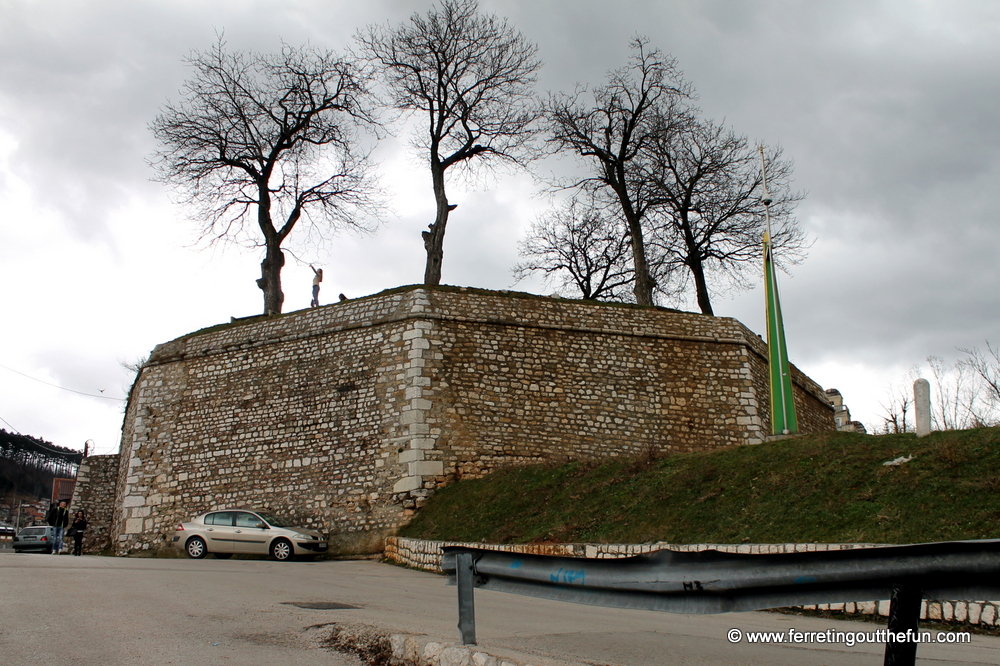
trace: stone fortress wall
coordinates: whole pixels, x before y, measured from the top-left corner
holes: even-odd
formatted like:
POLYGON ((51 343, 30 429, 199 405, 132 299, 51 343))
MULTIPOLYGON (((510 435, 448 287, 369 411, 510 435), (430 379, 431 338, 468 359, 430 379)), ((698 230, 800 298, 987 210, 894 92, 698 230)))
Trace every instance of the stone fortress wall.
MULTIPOLYGON (((193 333, 155 348, 132 389, 123 429, 111 545, 121 554, 167 546, 176 523, 213 508, 251 505, 292 516, 331 535, 331 549, 341 553, 374 552, 418 508, 433 489, 454 479, 476 477, 502 465, 640 454, 649 450, 690 451, 762 442, 769 431, 766 344, 736 320, 655 308, 554 299, 523 294, 448 287, 413 286, 277 317, 258 317, 193 333)), ((820 387, 793 367, 796 403, 802 432, 834 429, 833 410, 820 387)))
MULTIPOLYGON (((120 459, 118 453, 109 455, 93 455, 83 458, 78 469, 74 493, 69 505, 72 517, 80 510, 84 510, 89 525, 84 533, 83 550, 87 553, 99 553, 108 548, 115 501, 116 484, 120 459)), ((68 543, 72 544, 72 539, 68 539, 68 543)))

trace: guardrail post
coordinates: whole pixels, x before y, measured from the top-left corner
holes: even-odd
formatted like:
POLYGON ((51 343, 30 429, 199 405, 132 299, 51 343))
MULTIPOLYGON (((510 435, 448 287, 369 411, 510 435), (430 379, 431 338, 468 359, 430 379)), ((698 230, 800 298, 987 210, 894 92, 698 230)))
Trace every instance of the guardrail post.
POLYGON ((473 557, 472 553, 465 552, 456 554, 456 572, 458 596, 459 621, 458 625, 463 645, 476 645, 474 598, 474 580, 473 557))
POLYGON ((912 640, 904 641, 894 641, 890 636, 886 643, 884 662, 884 666, 914 666, 918 644, 917 636, 922 597, 922 590, 913 585, 893 585, 888 624, 888 633, 897 634, 911 632, 912 640))

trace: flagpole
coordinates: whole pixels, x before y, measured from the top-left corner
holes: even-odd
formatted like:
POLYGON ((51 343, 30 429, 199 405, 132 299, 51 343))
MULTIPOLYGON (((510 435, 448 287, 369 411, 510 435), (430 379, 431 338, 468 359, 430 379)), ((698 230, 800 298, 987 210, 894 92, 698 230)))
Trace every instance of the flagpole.
POLYGON ((764 262, 765 294, 767 322, 772 434, 791 434, 798 430, 786 347, 771 242, 771 225, 769 208, 772 201, 767 187, 766 168, 763 146, 759 145, 759 150, 761 161, 764 196, 761 200, 765 208, 766 227, 763 240, 764 262))

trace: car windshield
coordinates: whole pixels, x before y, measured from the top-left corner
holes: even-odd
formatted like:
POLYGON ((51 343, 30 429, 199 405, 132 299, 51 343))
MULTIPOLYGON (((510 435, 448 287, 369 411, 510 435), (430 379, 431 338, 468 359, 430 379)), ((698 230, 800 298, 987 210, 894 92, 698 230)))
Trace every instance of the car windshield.
POLYGON ((21 531, 21 536, 30 535, 28 536, 44 535, 46 531, 46 527, 38 527, 36 528, 26 528, 21 531))
POLYGON ((258 515, 273 527, 280 527, 285 528, 295 526, 292 522, 283 517, 278 517, 268 513, 262 512, 257 512, 258 515))

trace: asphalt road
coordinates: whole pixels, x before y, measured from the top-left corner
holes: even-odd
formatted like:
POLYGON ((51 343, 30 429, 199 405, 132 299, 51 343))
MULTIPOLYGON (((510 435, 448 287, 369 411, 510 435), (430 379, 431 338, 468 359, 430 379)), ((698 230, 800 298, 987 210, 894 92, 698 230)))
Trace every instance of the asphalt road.
MULTIPOLYGON (((136 666, 168 664, 358 665, 354 658, 320 649, 312 626, 338 622, 372 625, 403 633, 420 633, 458 643, 456 595, 442 577, 370 561, 274 562, 262 560, 204 560, 83 557, 17 554, 0 551, 0 662, 13 666, 60 663, 136 666), (290 605, 299 602, 328 602, 358 606, 353 609, 315 610, 290 605)), ((477 626, 480 648, 495 654, 545 661, 632 666, 659 664, 816 664, 860 666, 882 664, 883 645, 766 645, 732 644, 726 639, 729 629, 779 631, 872 630, 874 625, 768 613, 692 616, 580 606, 479 590, 476 594, 477 626)), ((1000 637, 973 636, 971 645, 920 645, 918 664, 1000 664, 1000 637)))

